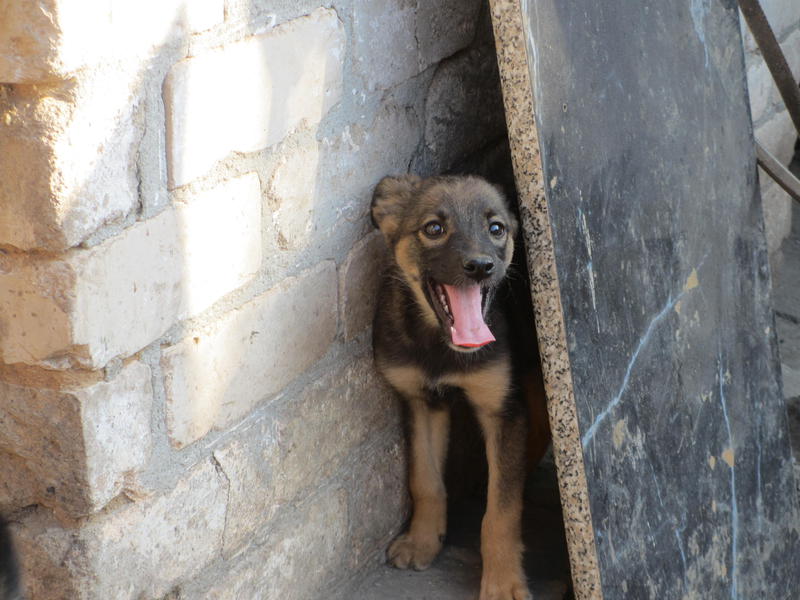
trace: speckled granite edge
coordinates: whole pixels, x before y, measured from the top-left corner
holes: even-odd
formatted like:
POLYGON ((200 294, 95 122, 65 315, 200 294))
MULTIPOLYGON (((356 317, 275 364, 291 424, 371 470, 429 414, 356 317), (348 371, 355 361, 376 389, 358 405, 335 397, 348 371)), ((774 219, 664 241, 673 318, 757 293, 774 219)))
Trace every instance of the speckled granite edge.
POLYGON ((504 102, 528 262, 540 353, 542 358, 553 442, 575 594, 578 600, 602 599, 602 592, 572 380, 550 222, 547 205, 530 78, 525 50, 526 45, 522 27, 520 0, 490 0, 494 32, 503 91, 504 102))

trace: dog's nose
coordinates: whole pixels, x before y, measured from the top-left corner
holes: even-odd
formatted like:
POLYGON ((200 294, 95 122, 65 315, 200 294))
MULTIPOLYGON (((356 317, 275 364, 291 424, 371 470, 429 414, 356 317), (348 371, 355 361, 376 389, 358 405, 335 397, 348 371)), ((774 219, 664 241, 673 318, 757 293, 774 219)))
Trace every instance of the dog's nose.
POLYGON ((471 258, 464 261, 463 266, 466 275, 478 281, 485 278, 493 272, 495 266, 493 260, 488 256, 483 255, 471 258))

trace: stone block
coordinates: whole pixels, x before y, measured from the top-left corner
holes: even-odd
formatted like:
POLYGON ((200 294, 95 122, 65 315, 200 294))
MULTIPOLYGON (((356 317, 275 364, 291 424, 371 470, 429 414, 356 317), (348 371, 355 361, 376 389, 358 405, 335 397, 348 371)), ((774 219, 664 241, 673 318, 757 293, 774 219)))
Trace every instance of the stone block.
POLYGON ((66 354, 91 367, 101 366, 117 355, 130 355, 158 338, 178 319, 199 313, 225 294, 243 284, 257 272, 261 261, 260 219, 261 209, 260 188, 256 174, 248 174, 199 195, 190 202, 165 211, 153 218, 136 224, 115 237, 87 250, 76 250, 59 259, 10 260, 0 275, 0 325, 5 333, 0 343, 3 360, 7 363, 36 363, 66 354))
POLYGON ((420 66, 424 69, 436 63, 469 45, 476 36, 476 26, 482 3, 481 0, 438 0, 434 2, 417 2, 416 22, 417 28, 416 37, 419 43, 420 61, 420 66))
POLYGON ((780 162, 785 165, 789 164, 794 154, 794 149, 797 138, 797 134, 787 110, 784 109, 777 112, 755 130, 755 139, 766 149, 780 162))
POLYGON ((788 36, 781 45, 782 50, 796 80, 800 80, 800 27, 788 36))
POLYGON ((362 80, 367 91, 371 91, 389 88, 420 73, 419 52, 416 36, 416 4, 405 0, 356 0, 354 7, 353 25, 355 45, 353 55, 354 68, 362 80))
POLYGON ((18 385, 0 384, 0 452, 7 454, 11 461, 3 467, 4 474, 0 506, 38 503, 75 516, 84 515, 98 510, 135 481, 136 474, 145 467, 150 453, 151 441, 150 429, 152 393, 149 367, 134 361, 127 366, 111 381, 97 383, 89 387, 62 391, 27 388, 18 385), (26 490, 24 499, 19 497, 19 490, 26 490))
POLYGON ((114 511, 97 515, 71 529, 57 523, 42 509, 31 512, 14 528, 23 565, 25 588, 34 600, 60 600, 67 598, 82 600, 157 598, 164 595, 178 583, 191 578, 216 557, 220 551, 226 511, 227 483, 211 462, 205 461, 192 469, 170 492, 119 507, 114 511))
MULTIPOLYGON (((797 26, 800 21, 800 6, 792 0, 762 0, 761 5, 767 17, 769 23, 775 34, 779 40, 783 39, 790 30, 797 26)), ((758 48, 744 18, 740 12, 740 22, 744 47, 747 52, 757 52, 758 48)))
POLYGON ((269 183, 268 196, 272 210, 272 216, 281 246, 286 249, 299 249, 324 236, 337 236, 337 247, 353 241, 342 239, 343 228, 336 225, 343 218, 350 223, 368 219, 368 209, 373 187, 386 173, 404 173, 419 144, 422 133, 420 120, 413 110, 391 104, 384 107, 368 125, 351 125, 334 135, 318 140, 312 135, 298 136, 287 150, 269 183))
POLYGON ((53 83, 52 87, 25 85, 0 87, 0 146, 3 150, 3 159, 0 163, 0 242, 25 250, 40 249, 59 251, 78 244, 103 224, 126 215, 136 206, 138 195, 135 159, 141 132, 134 116, 139 100, 134 89, 134 74, 122 66, 99 71, 88 71, 67 83, 53 83))
POLYGON ((223 22, 225 18, 225 0, 187 0, 183 6, 186 22, 190 31, 194 33, 205 31, 223 22))
POLYGON ((359 335, 364 329, 372 323, 380 278, 388 257, 388 253, 384 239, 378 232, 374 232, 356 244, 348 255, 341 269, 340 278, 340 287, 341 319, 343 326, 344 340, 348 341, 359 335))
POLYGON ((185 339, 165 350, 162 358, 167 394, 167 418, 168 434, 173 445, 180 447, 199 439, 214 427, 225 427, 245 416, 263 399, 276 393, 325 354, 337 331, 337 285, 335 263, 328 261, 283 282, 239 308, 227 314, 205 332, 185 339))
MULTIPOLYGON (((225 553, 230 554, 235 552, 271 521, 281 507, 298 500, 332 476, 348 461, 352 465, 357 448, 375 438, 395 438, 401 429, 398 403, 376 374, 371 358, 362 358, 325 376, 305 389, 297 397, 285 399, 279 407, 261 416, 224 446, 213 453, 230 482, 230 496, 225 538, 225 553)), ((355 469, 381 481, 383 476, 356 460, 355 469)))
POLYGON ((400 531, 409 514, 410 504, 407 482, 406 452, 402 429, 398 427, 362 450, 362 458, 357 461, 345 484, 349 494, 349 512, 351 516, 351 544, 348 559, 348 567, 354 571, 361 569, 371 559, 383 556, 382 552, 400 531))
POLYGON ((504 112, 494 49, 485 45, 441 63, 431 83, 426 101, 425 148, 423 163, 419 169, 425 173, 439 173, 447 170, 457 162, 505 133, 504 112))
POLYGON ((344 30, 334 10, 319 8, 309 15, 292 20, 267 32, 179 62, 171 70, 163 86, 167 125, 167 147, 169 183, 171 187, 179 187, 204 174, 217 162, 232 152, 250 152, 260 150, 278 142, 303 121, 315 125, 341 97, 344 44, 344 30))
POLYGON ((141 0, 137 2, 116 2, 112 0, 87 0, 77 3, 64 0, 40 0, 34 10, 27 0, 10 0, 4 4, 0 30, 0 82, 17 83, 30 83, 68 78, 80 69, 98 64, 103 61, 135 58, 142 63, 152 59, 166 46, 180 43, 189 33, 202 31, 222 22, 224 18, 224 0, 141 0))
POLYGON ((791 233, 792 219, 792 199, 768 174, 759 168, 759 177, 764 219, 766 240, 769 254, 773 255, 780 247, 783 241, 791 233))
POLYGON ((752 119, 754 123, 757 122, 766 114, 778 97, 778 93, 771 75, 766 65, 759 55, 751 55, 754 57, 749 62, 747 73, 747 80, 752 119))
POLYGON ((206 598, 210 600, 237 600, 245 598, 259 598, 263 600, 303 600, 326 597, 330 580, 340 572, 348 546, 348 522, 346 498, 343 489, 326 487, 295 509, 290 507, 269 532, 266 539, 247 553, 237 558, 211 588, 206 590, 186 589, 187 597, 206 598))

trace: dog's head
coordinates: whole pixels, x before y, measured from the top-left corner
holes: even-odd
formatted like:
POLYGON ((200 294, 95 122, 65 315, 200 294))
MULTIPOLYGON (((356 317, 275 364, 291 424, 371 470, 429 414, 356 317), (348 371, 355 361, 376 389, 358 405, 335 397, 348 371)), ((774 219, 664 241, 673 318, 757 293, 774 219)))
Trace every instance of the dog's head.
POLYGON ((425 318, 430 324, 441 328, 444 336, 455 350, 467 351, 480 347, 495 340, 485 321, 486 314, 497 286, 502 282, 512 259, 517 222, 500 191, 481 178, 470 176, 453 176, 422 179, 410 176, 386 177, 375 187, 372 204, 373 221, 383 234, 404 279, 415 295, 425 318))

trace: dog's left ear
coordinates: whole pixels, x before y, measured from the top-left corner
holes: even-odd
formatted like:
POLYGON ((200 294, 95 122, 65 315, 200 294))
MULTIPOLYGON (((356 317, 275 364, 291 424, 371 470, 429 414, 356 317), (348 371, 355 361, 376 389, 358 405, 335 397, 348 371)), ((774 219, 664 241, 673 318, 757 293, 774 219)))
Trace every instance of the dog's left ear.
POLYGON ((384 235, 387 241, 391 241, 399 228, 403 213, 413 197, 414 192, 421 180, 418 176, 410 175, 402 176, 386 176, 376 185, 373 195, 371 206, 371 214, 373 223, 384 235))

